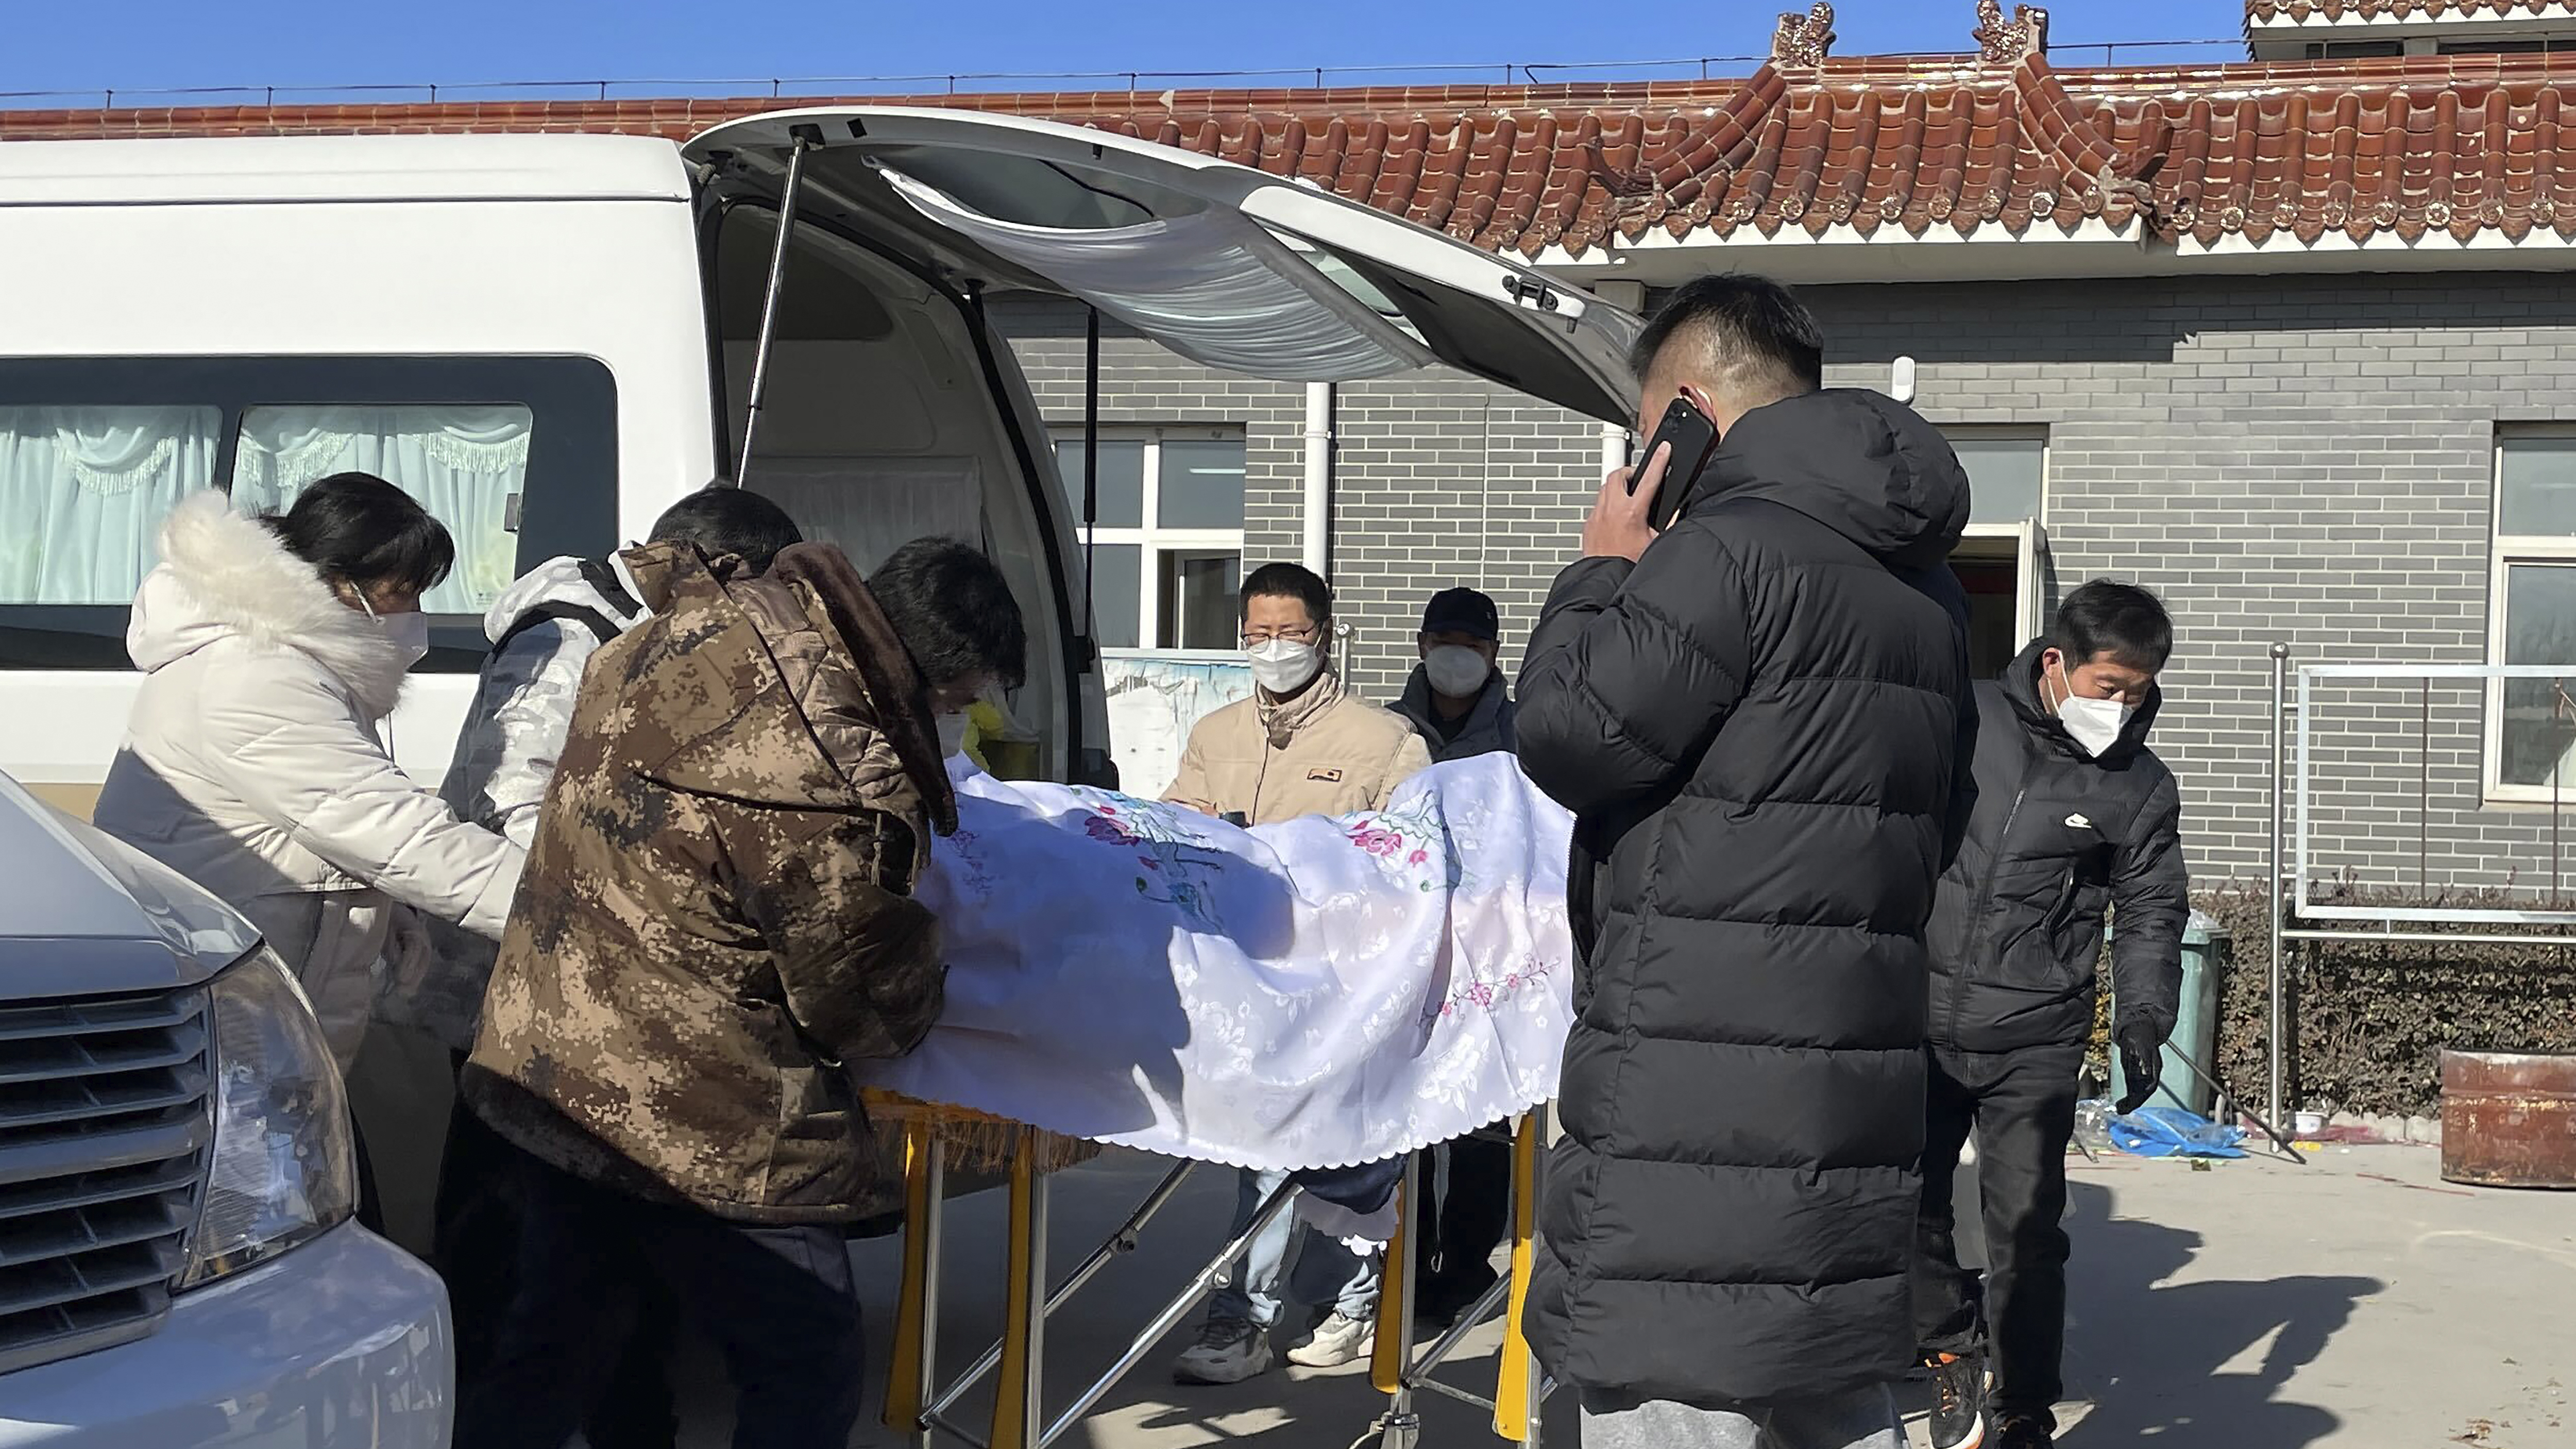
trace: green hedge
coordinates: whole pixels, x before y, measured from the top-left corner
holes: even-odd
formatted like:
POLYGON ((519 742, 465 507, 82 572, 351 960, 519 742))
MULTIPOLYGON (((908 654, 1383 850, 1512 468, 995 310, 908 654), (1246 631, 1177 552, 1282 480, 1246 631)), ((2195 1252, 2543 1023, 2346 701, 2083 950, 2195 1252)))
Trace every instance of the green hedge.
MULTIPOLYGON (((2440 1108, 2440 1054, 2444 1049, 2576 1053, 2576 949, 2554 945, 2293 942, 2287 996, 2298 1048, 2290 1056, 2286 1096, 2294 1106, 2379 1115, 2435 1116, 2440 1108)), ((2198 894, 2195 901, 2231 938, 2220 978, 2216 1052, 2219 1075, 2254 1105, 2268 1100, 2269 953, 2267 915, 2259 883, 2242 882, 2198 894)), ((2417 899, 2344 891, 2333 898, 2340 904, 2388 904, 2417 899)), ((2460 893, 2435 902, 2462 907, 2504 903, 2501 894, 2460 893)), ((2412 931, 2525 934, 2519 927, 2408 927, 2412 931)), ((2104 1024, 2097 1010, 2097 1062, 2104 1024)))

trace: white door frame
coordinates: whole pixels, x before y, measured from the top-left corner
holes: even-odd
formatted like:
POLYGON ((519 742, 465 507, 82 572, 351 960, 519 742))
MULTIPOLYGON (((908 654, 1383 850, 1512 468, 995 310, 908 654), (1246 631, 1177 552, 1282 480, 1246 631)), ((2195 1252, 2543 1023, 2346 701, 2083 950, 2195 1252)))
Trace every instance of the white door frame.
POLYGON ((1981 540, 2010 540, 2013 546, 2016 581, 2016 649, 2038 638, 2045 628, 2045 579, 2042 565, 2046 548, 2045 532, 2038 519, 2025 519, 2007 523, 1972 523, 1963 531, 1963 543, 1981 540))

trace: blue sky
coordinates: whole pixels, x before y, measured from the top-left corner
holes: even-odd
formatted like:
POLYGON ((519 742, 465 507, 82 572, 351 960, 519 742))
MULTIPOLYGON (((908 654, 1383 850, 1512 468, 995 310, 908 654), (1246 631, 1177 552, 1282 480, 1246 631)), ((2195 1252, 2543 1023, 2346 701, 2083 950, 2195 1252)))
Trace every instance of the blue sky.
MULTIPOLYGON (((1282 0, 1278 4, 996 0, 858 0, 798 5, 742 0, 211 0, 16 0, 0 33, 0 92, 211 86, 299 86, 592 78, 656 80, 993 72, 1170 71, 1488 63, 1498 79, 1504 62, 1593 62, 1761 54, 1783 0, 1649 0, 1625 7, 1594 0, 1490 0, 1472 7, 1418 0, 1282 0), (1640 19, 1620 26, 1601 23, 1623 8, 1640 19)), ((2106 0, 2061 0, 2049 8, 2063 59, 2100 61, 2070 48, 2083 42, 2221 38, 2241 32, 2241 0, 2170 0, 2153 6, 2106 0)), ((1838 53, 1963 50, 1973 23, 1974 0, 1841 0, 1838 53)))

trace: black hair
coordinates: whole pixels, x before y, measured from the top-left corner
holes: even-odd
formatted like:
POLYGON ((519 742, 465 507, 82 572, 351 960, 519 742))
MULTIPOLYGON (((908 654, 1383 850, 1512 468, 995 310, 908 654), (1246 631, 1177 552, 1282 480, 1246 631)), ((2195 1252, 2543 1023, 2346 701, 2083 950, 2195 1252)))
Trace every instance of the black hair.
POLYGON ((1324 580, 1308 569, 1294 563, 1278 562, 1262 566, 1243 580, 1239 596, 1239 617, 1248 617, 1249 601, 1264 597, 1292 598, 1302 602, 1318 628, 1329 624, 1332 616, 1332 595, 1324 580))
POLYGON ((2089 663, 2106 654, 2118 664, 2150 674, 2160 672, 2171 656, 2174 634, 2169 614, 2161 602, 2145 589, 2100 578, 2073 590, 2058 610, 2049 642, 2064 655, 2070 669, 2089 663))
POLYGON ((739 559, 752 576, 767 573, 778 552, 804 541, 801 531, 786 511, 773 501, 730 483, 716 482, 690 494, 663 512, 653 525, 649 542, 688 542, 709 559, 730 555, 739 559))
POLYGON ((929 687, 938 689, 979 673, 989 673, 1005 688, 1018 687, 1025 679, 1026 633, 1020 609, 1000 568, 980 550, 957 539, 934 536, 917 539, 896 550, 865 582, 929 687))
POLYGON ((413 593, 425 593, 446 579, 455 565, 456 549, 450 532, 422 505, 393 484, 371 474, 344 471, 306 486, 285 512, 262 520, 288 551, 328 578, 362 588, 388 584, 413 593))
POLYGON ((1694 279, 1670 295, 1639 335, 1629 354, 1632 370, 1643 382, 1669 347, 1684 343, 1700 349, 1710 385, 1755 403, 1816 391, 1822 386, 1823 332, 1814 316, 1789 288, 1766 278, 1747 275, 1716 275, 1694 279))

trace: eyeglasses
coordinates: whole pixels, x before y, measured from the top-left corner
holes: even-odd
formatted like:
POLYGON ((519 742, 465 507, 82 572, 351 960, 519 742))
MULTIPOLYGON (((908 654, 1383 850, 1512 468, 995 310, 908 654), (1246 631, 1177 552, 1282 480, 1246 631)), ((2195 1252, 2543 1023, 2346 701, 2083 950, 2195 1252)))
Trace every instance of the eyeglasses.
POLYGON ((1278 629, 1265 631, 1245 630, 1241 636, 1241 642, 1247 648, 1278 640, 1296 643, 1313 644, 1320 638, 1321 630, 1313 625, 1300 629, 1278 629))

